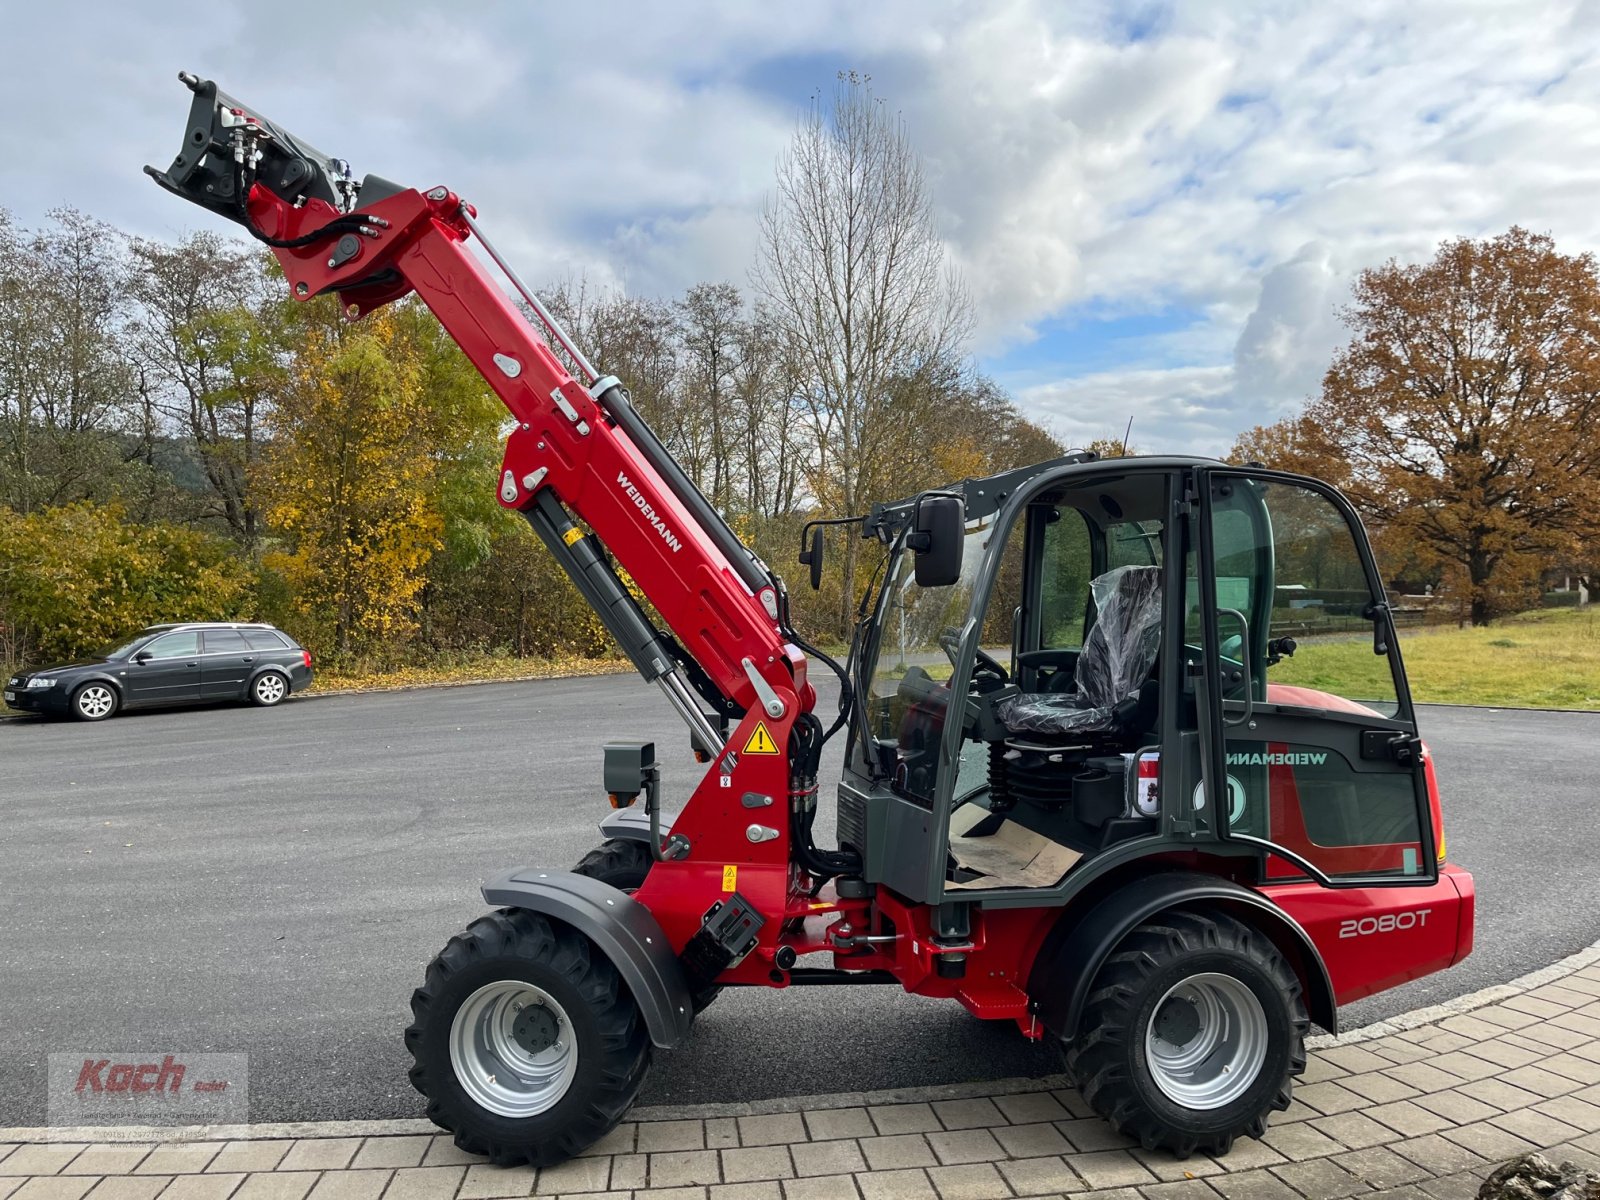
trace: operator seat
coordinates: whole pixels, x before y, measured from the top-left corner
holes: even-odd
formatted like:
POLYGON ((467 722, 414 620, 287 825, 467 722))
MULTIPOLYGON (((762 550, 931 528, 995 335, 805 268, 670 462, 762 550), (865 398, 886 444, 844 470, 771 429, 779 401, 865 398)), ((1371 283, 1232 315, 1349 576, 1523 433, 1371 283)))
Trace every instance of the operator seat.
POLYGON ((1075 667, 1076 692, 1023 693, 998 702, 995 713, 1012 734, 1061 735, 1139 728, 1142 713, 1157 697, 1149 677, 1159 652, 1162 617, 1162 568, 1158 566, 1123 566, 1091 580, 1090 588, 1097 619, 1086 637, 1075 667))

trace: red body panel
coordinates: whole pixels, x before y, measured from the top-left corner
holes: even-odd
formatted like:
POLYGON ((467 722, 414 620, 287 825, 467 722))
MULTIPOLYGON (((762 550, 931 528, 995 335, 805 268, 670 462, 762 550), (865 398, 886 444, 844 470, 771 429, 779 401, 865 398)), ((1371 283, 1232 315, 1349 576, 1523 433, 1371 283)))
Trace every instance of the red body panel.
POLYGON ((1345 1004, 1451 966, 1470 952, 1474 917, 1474 891, 1470 874, 1446 865, 1436 883, 1427 887, 1388 887, 1329 889, 1312 882, 1264 886, 1259 890, 1302 926, 1323 955, 1338 1003, 1345 1004))

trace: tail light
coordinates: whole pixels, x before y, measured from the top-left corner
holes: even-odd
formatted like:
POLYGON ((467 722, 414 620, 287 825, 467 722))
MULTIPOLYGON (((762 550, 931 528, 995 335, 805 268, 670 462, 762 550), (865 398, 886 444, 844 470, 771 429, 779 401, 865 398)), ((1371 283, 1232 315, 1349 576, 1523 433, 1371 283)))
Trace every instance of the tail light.
POLYGON ((305 667, 309 670, 312 666, 312 656, 310 651, 302 648, 302 656, 305 667))
POLYGON ((1438 862, 1442 865, 1446 860, 1446 841, 1442 817, 1442 808, 1434 766, 1430 751, 1424 744, 1422 752, 1425 777, 1432 827, 1436 845, 1438 862))

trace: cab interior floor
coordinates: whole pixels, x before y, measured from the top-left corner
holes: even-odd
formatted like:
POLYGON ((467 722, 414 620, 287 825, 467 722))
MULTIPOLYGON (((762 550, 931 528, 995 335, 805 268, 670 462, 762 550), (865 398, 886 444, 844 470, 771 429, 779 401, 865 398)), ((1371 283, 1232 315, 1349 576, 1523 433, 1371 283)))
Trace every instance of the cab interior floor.
POLYGON ((958 866, 950 890, 978 890, 1011 887, 1047 887, 1055 884, 1082 858, 1082 854, 974 803, 957 809, 950 819, 950 851, 958 866))

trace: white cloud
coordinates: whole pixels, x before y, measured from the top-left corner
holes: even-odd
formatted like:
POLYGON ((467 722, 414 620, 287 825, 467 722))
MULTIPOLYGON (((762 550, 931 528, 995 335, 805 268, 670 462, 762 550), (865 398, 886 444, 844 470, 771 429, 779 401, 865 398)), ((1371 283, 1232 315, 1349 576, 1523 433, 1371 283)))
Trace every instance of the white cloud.
POLYGON ((1067 446, 1084 446, 1098 437, 1122 437, 1132 416, 1130 443, 1147 452, 1154 450, 1206 454, 1231 443, 1232 428, 1225 404, 1232 385, 1230 369, 1222 366, 1097 372, 1057 382, 1024 387, 1018 394, 1018 402, 1067 446))
POLYGON ((870 71, 923 152, 946 239, 979 304, 979 347, 999 369, 1052 318, 1080 311, 1187 311, 1195 320, 1117 370, 1053 379, 1034 354, 1019 399, 1042 418, 1095 437, 1135 416, 1136 440, 1149 447, 1215 450, 1313 389, 1340 332, 1333 315, 1355 271, 1388 258, 1419 259, 1445 237, 1493 234, 1516 222, 1551 233, 1565 250, 1600 248, 1600 6, 1560 0, 1512 6, 1480 0, 1393 0, 1317 6, 1213 0, 1130 8, 1113 0, 1063 5, 1050 0, 823 2, 780 9, 721 0, 679 4, 477 5, 468 12, 412 1, 371 8, 293 0, 273 6, 271 22, 238 0, 162 7, 87 0, 8 14, 8 43, 18 48, 0 81, 0 201, 28 222, 67 202, 140 233, 170 235, 211 220, 155 190, 137 170, 172 153, 187 99, 172 78, 179 66, 209 75, 319 145, 365 169, 423 185, 446 181, 471 199, 531 280, 582 275, 601 285, 671 293, 700 278, 741 278, 754 248, 754 218, 800 107, 842 67, 870 71))

